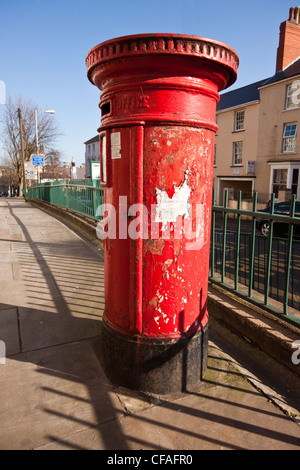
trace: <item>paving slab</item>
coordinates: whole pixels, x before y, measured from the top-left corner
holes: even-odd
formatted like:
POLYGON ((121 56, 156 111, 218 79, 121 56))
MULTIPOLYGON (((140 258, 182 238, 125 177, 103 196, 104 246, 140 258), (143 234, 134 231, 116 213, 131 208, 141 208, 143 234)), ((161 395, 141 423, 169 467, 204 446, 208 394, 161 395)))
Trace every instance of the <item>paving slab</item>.
POLYGON ((5 342, 6 355, 16 354, 20 352, 19 332, 18 321, 18 308, 8 308, 2 309, 0 305, 0 323, 1 341, 5 342))
POLYGON ((0 436, 0 448, 14 450, 33 449, 72 433, 77 433, 89 427, 96 427, 100 423, 108 420, 122 412, 118 399, 114 394, 108 394, 111 387, 106 381, 96 356, 91 351, 90 342, 82 341, 18 355, 6 360, 6 364, 1 366, 0 371, 1 388, 0 392, 1 402, 0 419, 1 423, 0 436))
POLYGON ((293 422, 247 381, 225 360, 217 347, 210 341, 208 374, 202 384, 192 391, 168 397, 154 397, 143 400, 143 396, 124 389, 116 388, 110 391, 110 396, 117 395, 122 408, 118 411, 111 408, 111 419, 96 426, 90 424, 83 430, 64 435, 63 439, 52 435, 53 441, 39 447, 39 450, 130 450, 134 451, 147 450, 174 450, 178 451, 217 450, 298 450, 300 443, 300 432, 299 425, 293 422))
POLYGON ((203 381, 191 391, 165 396, 153 396, 115 386, 108 381, 102 369, 101 322, 104 305, 103 279, 103 258, 97 247, 56 219, 21 200, 5 200, 0 198, 0 210, 2 214, 2 230, 7 225, 18 225, 23 240, 12 240, 18 229, 11 233, 3 253, 5 263, 12 263, 14 275, 0 283, 0 339, 8 344, 5 364, 0 363, 0 449, 17 450, 104 450, 108 451, 171 450, 221 450, 225 449, 266 450, 300 450, 299 377, 285 375, 281 366, 264 359, 247 343, 237 344, 238 355, 232 348, 235 342, 231 338, 221 341, 214 331, 210 332, 208 369, 203 381), (267 373, 274 367, 275 383, 267 373), (292 401, 288 391, 295 391, 296 399, 292 401), (260 364, 255 370, 254 363, 260 364))

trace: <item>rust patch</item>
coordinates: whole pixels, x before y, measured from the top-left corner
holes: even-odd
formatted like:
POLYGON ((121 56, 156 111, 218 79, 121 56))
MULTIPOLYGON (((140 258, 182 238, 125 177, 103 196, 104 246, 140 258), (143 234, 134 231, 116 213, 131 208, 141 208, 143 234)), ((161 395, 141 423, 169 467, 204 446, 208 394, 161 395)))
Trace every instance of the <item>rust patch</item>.
POLYGON ((158 297, 156 296, 154 297, 150 300, 149 305, 150 305, 155 308, 157 307, 158 303, 158 297))
POLYGON ((144 241, 145 252, 149 251, 153 254, 162 256, 164 248, 165 248, 165 241, 166 240, 162 239, 155 240, 148 239, 144 241))
POLYGON ((171 265, 173 262, 173 260, 171 259, 169 259, 165 261, 162 268, 162 271, 166 271, 171 265))

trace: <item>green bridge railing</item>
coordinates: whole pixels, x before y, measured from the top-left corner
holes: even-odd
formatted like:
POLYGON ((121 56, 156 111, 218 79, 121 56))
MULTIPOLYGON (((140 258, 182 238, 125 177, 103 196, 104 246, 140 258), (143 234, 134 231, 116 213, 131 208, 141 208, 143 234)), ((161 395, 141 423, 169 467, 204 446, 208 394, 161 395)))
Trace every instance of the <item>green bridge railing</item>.
POLYGON ((241 210, 241 191, 238 195, 237 208, 228 208, 228 193, 225 191, 224 206, 217 206, 213 195, 211 242, 210 273, 209 280, 213 283, 217 284, 265 310, 300 328, 300 217, 295 217, 295 209, 296 201, 294 195, 290 204, 289 214, 275 213, 275 194, 271 196, 269 213, 257 211, 257 194, 253 195, 252 210, 241 210), (258 230, 259 222, 262 218, 269 221, 269 231, 264 237, 258 230), (278 236, 279 227, 284 227, 283 234, 278 236))
POLYGON ((97 213, 97 209, 103 202, 103 189, 101 188, 98 180, 84 179, 86 180, 60 180, 53 182, 42 183, 32 186, 27 189, 27 198, 31 199, 44 201, 70 210, 95 220, 99 220, 101 216, 97 213))
MULTIPOLYGON (((273 193, 270 203, 270 213, 263 213, 257 210, 257 193, 253 197, 252 210, 241 210, 241 191, 238 195, 237 208, 228 207, 228 194, 226 190, 224 206, 217 206, 213 196, 210 260, 210 272, 209 279, 211 283, 217 284, 265 310, 300 328, 300 235, 300 217, 295 217, 295 195, 293 197, 288 216, 274 212, 275 197, 273 193), (269 232, 267 236, 263 236, 258 230, 259 222, 262 216, 269 221, 269 232), (285 236, 276 236, 275 227, 282 223, 287 229, 285 236)), ((102 218, 96 210, 103 202, 103 191, 100 187, 99 181, 87 180, 65 180, 38 184, 28 188, 27 198, 41 200, 70 210, 96 220, 102 218)))

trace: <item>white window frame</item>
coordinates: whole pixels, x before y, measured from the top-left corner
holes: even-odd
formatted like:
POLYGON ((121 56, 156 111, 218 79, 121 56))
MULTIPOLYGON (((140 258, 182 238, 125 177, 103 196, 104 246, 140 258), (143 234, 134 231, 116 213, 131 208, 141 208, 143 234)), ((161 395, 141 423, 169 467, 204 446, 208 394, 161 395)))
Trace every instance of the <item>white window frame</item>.
POLYGON ((284 186, 280 189, 282 190, 286 190, 288 188, 289 176, 289 169, 288 167, 284 167, 282 168, 274 168, 272 172, 272 182, 271 180, 272 188, 272 192, 274 192, 274 186, 284 186), (281 180, 277 182, 274 181, 275 172, 286 172, 286 177, 285 181, 283 180, 281 180))
POLYGON ((282 141, 282 153, 295 153, 296 151, 296 147, 297 127, 297 123, 293 122, 295 123, 288 123, 284 124, 283 134, 282 141), (293 127, 291 126, 295 126, 295 129, 294 134, 291 134, 292 130, 288 130, 288 127, 293 127))
POLYGON ((269 164, 271 168, 270 175, 270 182, 269 191, 271 195, 273 191, 274 170, 287 170, 287 180, 286 189, 288 190, 292 188, 292 184, 293 170, 295 169, 299 169, 298 184, 296 199, 300 201, 300 163, 296 162, 285 162, 287 163, 280 162, 276 163, 274 162, 270 162, 269 164))
POLYGON ((237 132, 242 131, 244 130, 245 114, 245 110, 236 110, 234 114, 234 131, 237 132))
POLYGON ((232 165, 235 166, 242 166, 243 154, 243 141, 239 141, 237 142, 233 142, 232 155, 232 165), (238 153, 238 149, 240 150, 238 153), (239 152, 239 156, 238 154, 239 152))

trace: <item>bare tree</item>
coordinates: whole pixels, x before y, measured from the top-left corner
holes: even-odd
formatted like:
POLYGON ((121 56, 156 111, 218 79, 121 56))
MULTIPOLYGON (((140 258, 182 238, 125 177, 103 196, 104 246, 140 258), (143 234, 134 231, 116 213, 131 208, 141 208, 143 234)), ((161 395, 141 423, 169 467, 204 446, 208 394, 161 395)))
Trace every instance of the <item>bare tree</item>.
POLYGON ((61 165, 61 155, 59 151, 54 149, 50 149, 50 151, 45 154, 45 168, 44 166, 45 171, 51 171, 56 179, 57 180, 58 178, 56 169, 61 165))
POLYGON ((42 112, 38 114, 38 137, 40 149, 36 148, 35 112, 38 107, 30 101, 19 98, 15 100, 9 98, 5 107, 1 120, 2 126, 1 139, 3 143, 3 148, 5 155, 5 159, 10 163, 10 167, 14 168, 16 173, 19 185, 21 185, 22 177, 22 162, 20 152, 20 130, 18 116, 18 107, 21 111, 23 140, 25 161, 29 161, 32 155, 43 148, 46 153, 54 150, 54 145, 58 136, 60 135, 54 117, 42 112))

